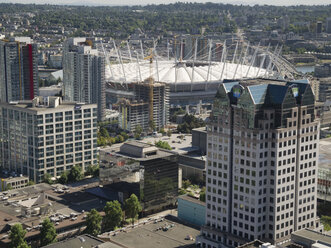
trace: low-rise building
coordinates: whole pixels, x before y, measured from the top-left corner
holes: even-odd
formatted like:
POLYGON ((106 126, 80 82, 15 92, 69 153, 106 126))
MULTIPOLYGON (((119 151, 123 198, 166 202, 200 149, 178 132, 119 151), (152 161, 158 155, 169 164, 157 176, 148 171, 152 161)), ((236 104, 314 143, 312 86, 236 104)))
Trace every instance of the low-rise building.
POLYGON ((200 226, 204 225, 205 221, 206 208, 206 204, 203 202, 190 196, 186 195, 182 195, 178 197, 178 218, 188 223, 196 225, 200 227, 200 226))
POLYGON ((292 233, 291 235, 291 239, 292 243, 294 243, 300 245, 305 248, 322 248, 331 247, 331 236, 312 230, 308 229, 304 229, 292 233))
POLYGON ((18 176, 20 177, 15 177, 1 178, 1 186, 0 184, 1 191, 4 191, 10 189, 15 189, 22 188, 28 185, 29 181, 29 178, 24 176, 18 176))
POLYGON ((143 208, 143 212, 151 212, 156 211, 164 207, 175 205, 178 193, 178 166, 176 154, 171 153, 167 151, 145 143, 134 141, 115 146, 108 148, 100 149, 100 180, 102 184, 106 185, 111 189, 118 192, 120 202, 122 202, 133 193, 137 195, 141 202, 143 208))

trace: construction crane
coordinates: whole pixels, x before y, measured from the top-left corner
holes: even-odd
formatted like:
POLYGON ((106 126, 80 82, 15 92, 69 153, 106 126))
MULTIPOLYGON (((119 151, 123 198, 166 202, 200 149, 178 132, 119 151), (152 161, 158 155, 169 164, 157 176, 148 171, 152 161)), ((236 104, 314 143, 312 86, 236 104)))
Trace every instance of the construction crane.
POLYGON ((152 77, 153 73, 153 67, 152 67, 154 55, 154 49, 150 48, 149 51, 150 55, 145 57, 144 56, 144 60, 149 60, 150 68, 150 77, 152 77))

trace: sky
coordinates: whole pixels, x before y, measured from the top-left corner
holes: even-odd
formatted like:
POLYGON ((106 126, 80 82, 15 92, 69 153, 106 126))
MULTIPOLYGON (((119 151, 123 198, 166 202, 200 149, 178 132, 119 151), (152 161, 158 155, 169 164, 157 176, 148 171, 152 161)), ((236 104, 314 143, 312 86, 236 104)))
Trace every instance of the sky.
POLYGON ((266 4, 270 5, 271 3, 274 5, 320 5, 331 4, 331 0, 276 0, 272 1, 268 0, 220 0, 222 1, 216 0, 0 0, 0 3, 22 3, 26 4, 30 3, 41 4, 63 4, 86 5, 136 5, 159 4, 165 4, 179 2, 209 2, 222 3, 251 5, 258 4, 266 4))

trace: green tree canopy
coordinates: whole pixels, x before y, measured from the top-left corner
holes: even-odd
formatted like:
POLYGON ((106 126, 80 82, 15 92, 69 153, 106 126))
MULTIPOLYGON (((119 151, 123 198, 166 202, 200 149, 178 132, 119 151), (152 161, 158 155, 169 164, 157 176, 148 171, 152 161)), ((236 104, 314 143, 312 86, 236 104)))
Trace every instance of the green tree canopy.
POLYGON ((68 175, 68 181, 71 182, 76 182, 82 179, 82 171, 81 167, 76 165, 77 166, 73 166, 70 170, 69 174, 68 175))
POLYGON ((121 207, 121 204, 117 201, 109 201, 111 202, 107 202, 105 207, 104 208, 105 215, 104 219, 104 223, 105 229, 110 230, 114 230, 115 227, 120 226, 121 222, 122 222, 123 214, 121 207))
POLYGON ((52 243, 56 242, 56 235, 57 237, 56 231, 54 225, 49 219, 50 218, 45 218, 42 224, 42 226, 40 232, 40 242, 41 246, 45 246, 52 243))
POLYGON ((67 172, 63 172, 58 180, 58 183, 63 184, 67 184, 68 182, 68 172, 66 171, 67 172))
POLYGON ((35 182, 33 180, 29 180, 28 184, 26 185, 28 186, 35 185, 35 182))
POLYGON ((134 132, 134 136, 137 140, 138 139, 140 138, 143 131, 142 127, 139 125, 138 125, 135 130, 134 132))
POLYGON ((85 231, 89 234, 94 235, 92 236, 97 236, 101 231, 101 224, 102 218, 100 214, 96 209, 92 209, 87 215, 86 222, 86 229, 85 231))
POLYGON ((94 177, 98 177, 99 175, 99 165, 89 165, 86 170, 85 173, 85 175, 90 175, 94 177))
POLYGON ((168 142, 167 141, 163 141, 159 140, 160 141, 155 142, 155 146, 157 146, 157 147, 165 149, 170 150, 172 149, 168 142))
POLYGON ((106 128, 102 127, 100 129, 100 135, 105 138, 109 138, 110 137, 108 132, 106 128))
POLYGON ((136 195, 134 194, 132 194, 125 202, 125 210, 126 216, 132 219, 132 224, 134 224, 134 220, 138 215, 140 211, 141 213, 142 208, 138 199, 136 195))
POLYGON ((206 190, 204 186, 200 192, 199 200, 203 202, 206 202, 206 190))
POLYGON ((11 239, 10 246, 11 248, 24 247, 23 245, 27 245, 25 240, 24 239, 26 232, 23 228, 21 224, 14 224, 11 228, 9 236, 10 241, 11 239))
POLYGON ((44 179, 43 182, 48 184, 52 184, 53 182, 51 178, 51 175, 47 173, 44 175, 44 179))

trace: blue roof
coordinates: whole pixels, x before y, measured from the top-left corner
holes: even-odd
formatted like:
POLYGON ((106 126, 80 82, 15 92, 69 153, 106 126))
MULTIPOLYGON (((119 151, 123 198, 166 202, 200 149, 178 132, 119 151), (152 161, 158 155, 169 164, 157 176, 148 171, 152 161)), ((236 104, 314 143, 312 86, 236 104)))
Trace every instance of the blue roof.
POLYGON ((223 83, 224 86, 226 90, 226 93, 230 92, 232 88, 234 85, 238 85, 240 83, 238 82, 226 82, 228 83, 223 83))
POLYGON ((268 85, 266 84, 263 84, 259 85, 255 85, 246 87, 248 88, 254 102, 254 104, 263 104, 265 100, 266 92, 267 94, 268 85))
POLYGON ((269 84, 268 91, 270 102, 270 103, 275 104, 282 104, 288 89, 288 86, 278 85, 273 84, 269 84))

